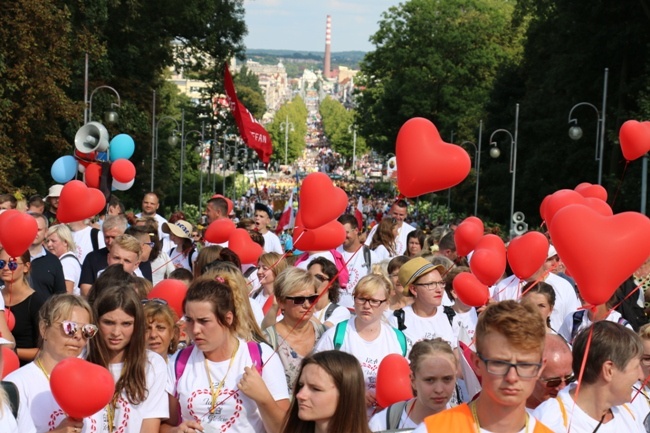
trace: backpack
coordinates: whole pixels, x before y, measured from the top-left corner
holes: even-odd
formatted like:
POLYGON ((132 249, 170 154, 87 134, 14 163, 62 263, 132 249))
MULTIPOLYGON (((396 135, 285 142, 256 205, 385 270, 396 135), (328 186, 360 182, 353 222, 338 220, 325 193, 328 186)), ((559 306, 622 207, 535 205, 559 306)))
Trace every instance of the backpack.
POLYGON ((372 263, 370 249, 366 244, 362 245, 364 258, 365 265, 368 273, 370 273, 372 263))
POLYGON ((453 319, 456 314, 456 313, 451 306, 444 306, 443 309, 444 314, 447 315, 450 325, 452 325, 452 329, 453 327, 453 319))
POLYGON ((386 430, 395 431, 393 430, 398 429, 402 413, 405 409, 409 401, 410 400, 406 400, 390 405, 386 410, 386 430))
POLYGON ((8 397, 12 413, 15 419, 18 415, 19 404, 20 400, 18 389, 16 385, 13 382, 3 381, 2 380, 1 385, 8 397))
MULTIPOLYGON (((337 277, 341 288, 346 288, 349 281, 349 272, 345 261, 341 253, 334 249, 328 250, 332 255, 334 259, 334 263, 336 267, 339 272, 337 277)), ((306 252, 299 257, 294 264, 296 267, 299 263, 303 262, 309 258, 309 254, 310 253, 306 252)))
POLYGON ((247 271, 243 273, 244 278, 248 279, 252 273, 256 271, 258 268, 254 266, 252 266, 246 270, 247 271))
POLYGON ((96 228, 91 228, 91 232, 90 234, 93 251, 97 251, 99 248, 99 232, 100 230, 96 228))
POLYGON ((326 322, 332 314, 334 311, 339 305, 335 303, 330 303, 327 308, 325 312, 323 320, 326 322))
MULTIPOLYGON (((348 322, 348 319, 337 324, 333 341, 335 350, 340 350, 343 343, 348 322)), ((402 352, 402 356, 406 356, 407 350, 407 344, 405 336, 400 329, 392 328, 394 330, 400 345, 402 352)))
POLYGON ((398 330, 402 331, 408 327, 405 324, 405 314, 403 310, 404 309, 398 309, 393 311, 393 315, 397 318, 398 326, 398 330))
MULTIPOLYGON (((571 343, 575 338, 583 321, 584 315, 586 310, 580 310, 573 313, 573 318, 571 334, 571 343)), ((623 326, 630 324, 625 318, 622 317, 618 319, 617 323, 623 326)))

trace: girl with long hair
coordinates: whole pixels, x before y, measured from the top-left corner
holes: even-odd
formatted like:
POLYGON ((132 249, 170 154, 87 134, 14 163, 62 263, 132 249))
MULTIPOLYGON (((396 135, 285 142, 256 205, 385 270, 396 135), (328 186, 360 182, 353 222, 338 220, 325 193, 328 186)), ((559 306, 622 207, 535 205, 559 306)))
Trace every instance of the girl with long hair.
POLYGON ((396 241, 398 233, 398 222, 395 218, 386 216, 380 222, 370 244, 369 248, 374 251, 378 262, 389 259, 397 255, 396 248, 396 241))

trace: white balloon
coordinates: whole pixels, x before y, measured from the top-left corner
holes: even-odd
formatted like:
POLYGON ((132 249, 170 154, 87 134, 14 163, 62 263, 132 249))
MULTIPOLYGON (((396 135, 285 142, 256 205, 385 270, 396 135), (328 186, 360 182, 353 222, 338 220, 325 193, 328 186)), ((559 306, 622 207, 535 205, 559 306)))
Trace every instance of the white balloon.
POLYGON ((130 182, 126 183, 119 182, 113 179, 112 186, 115 190, 125 191, 129 189, 133 186, 135 178, 134 180, 133 178, 130 182))

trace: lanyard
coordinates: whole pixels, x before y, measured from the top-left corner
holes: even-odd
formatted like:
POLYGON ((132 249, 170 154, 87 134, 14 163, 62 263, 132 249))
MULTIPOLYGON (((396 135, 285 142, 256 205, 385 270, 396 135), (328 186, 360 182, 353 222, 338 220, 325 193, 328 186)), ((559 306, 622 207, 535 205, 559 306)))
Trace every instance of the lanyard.
POLYGON ((209 414, 214 414, 216 410, 217 404, 217 399, 225 383, 225 381, 234 362, 235 356, 239 348, 240 342, 237 338, 237 345, 233 351, 230 360, 227 370, 222 380, 218 384, 216 390, 214 388, 209 369, 208 360, 204 356, 204 363, 207 377, 209 382, 211 398, 211 404, 209 410, 209 414))

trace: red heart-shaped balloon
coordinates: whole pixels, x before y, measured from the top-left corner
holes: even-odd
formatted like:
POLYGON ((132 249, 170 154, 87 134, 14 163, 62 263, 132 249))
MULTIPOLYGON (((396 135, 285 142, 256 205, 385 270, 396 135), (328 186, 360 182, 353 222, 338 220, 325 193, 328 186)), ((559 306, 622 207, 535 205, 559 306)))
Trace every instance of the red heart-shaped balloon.
POLYGON ((543 211, 542 217, 549 227, 555 214, 562 208, 572 204, 578 204, 585 205, 605 216, 611 216, 613 212, 607 203, 604 201, 594 197, 585 197, 575 190, 563 189, 555 192, 542 202, 542 206, 540 206, 540 213, 543 211))
POLYGON ((453 279, 453 288, 456 295, 465 305, 475 307, 480 307, 487 304, 489 297, 489 292, 488 287, 480 282, 476 277, 476 276, 468 272, 461 272, 453 279))
POLYGON ((183 309, 183 303, 188 287, 184 282, 174 279, 164 279, 154 286, 147 296, 148 299, 164 299, 177 315, 177 318, 181 318, 184 314, 183 309))
POLYGON ((233 230, 228 240, 228 248, 234 251, 238 256, 242 264, 254 264, 258 262, 259 257, 263 252, 263 248, 252 240, 247 230, 240 228, 233 230))
POLYGON ((305 228, 310 229, 314 229, 334 220, 344 213, 348 203, 348 198, 346 193, 342 189, 335 186, 330 178, 324 173, 318 172, 307 175, 302 183, 300 190, 299 207, 302 214, 302 221, 305 228))
POLYGON ((650 218, 636 212, 625 212, 611 216, 604 216, 584 205, 569 205, 557 212, 549 228, 553 244, 567 269, 575 280, 583 300, 592 305, 605 304, 617 289, 650 255, 650 218))
POLYGON ((484 234, 484 224, 480 219, 474 216, 470 216, 463 220, 458 226, 454 233, 454 239, 458 256, 467 256, 474 248, 484 234))
POLYGON ((489 234, 482 237, 475 248, 470 261, 470 268, 472 272, 480 282, 488 286, 495 284, 503 275, 506 265, 506 252, 505 245, 502 239, 493 234, 489 234))
POLYGON ((346 235, 343 225, 336 220, 331 221, 328 223, 315 229, 309 230, 305 229, 301 224, 301 211, 299 211, 296 217, 296 225, 293 234, 294 247, 303 251, 325 251, 336 248, 344 242, 346 235))
POLYGON ((511 240, 507 249, 507 259, 513 272, 519 279, 524 280, 530 277, 541 268, 547 258, 549 245, 548 239, 542 233, 534 231, 530 231, 511 240))
POLYGON ((408 197, 414 197, 428 193, 447 189, 456 185, 463 181, 469 173, 471 165, 470 158, 467 152, 459 146, 447 143, 443 141, 435 125, 426 118, 411 118, 401 126, 396 143, 396 157, 398 169, 397 176, 397 182, 400 193, 408 197))
POLYGON ((397 402, 401 401, 410 400, 413 396, 410 375, 411 372, 408 361, 403 356, 394 353, 386 356, 382 359, 377 370, 376 385, 376 399, 379 406, 385 408, 397 402))
POLYGON ((70 417, 76 419, 81 419, 94 414, 106 406, 112 399, 115 388, 114 380, 108 369, 78 358, 68 358, 59 362, 51 372, 50 381, 50 387, 54 398, 64 412, 70 417))
POLYGON ((57 219, 62 223, 68 223, 82 220, 93 217, 103 210, 106 204, 106 200, 104 195, 100 190, 93 188, 88 188, 83 182, 76 180, 72 180, 64 185, 59 198, 59 207, 57 213, 57 219))
POLYGON ((1 350, 2 350, 4 364, 2 370, 2 378, 4 378, 9 374, 14 371, 20 368, 20 362, 18 357, 13 350, 6 346, 2 346, 1 350))
POLYGON ((32 244, 38 232, 38 225, 35 218, 28 214, 19 212, 10 214, 7 218, 2 220, 2 224, 0 227, 0 243, 10 256, 16 258, 25 253, 32 244))
POLYGON ((650 122, 639 122, 635 120, 629 120, 624 122, 619 131, 619 139, 623 155, 627 161, 631 161, 635 160, 649 152, 650 152, 650 122))
POLYGON ((214 221, 207 227, 204 238, 209 242, 214 243, 223 243, 227 241, 232 233, 236 228, 236 226, 232 220, 228 218, 222 218, 214 221))
POLYGON ((592 184, 587 182, 583 182, 575 187, 574 190, 579 193, 586 198, 591 197, 599 199, 606 202, 608 197, 607 190, 603 186, 596 184, 592 184))

